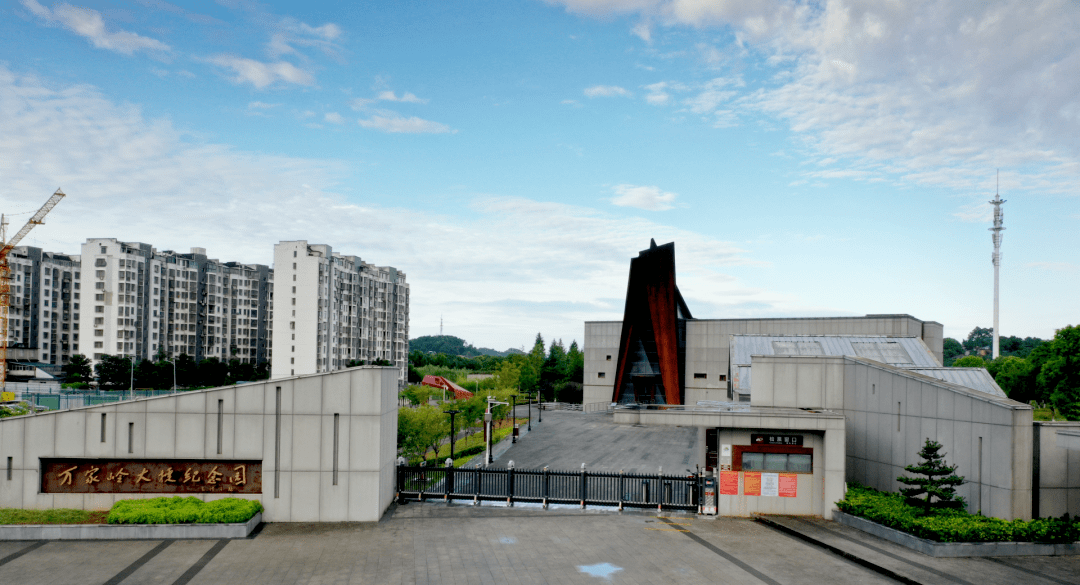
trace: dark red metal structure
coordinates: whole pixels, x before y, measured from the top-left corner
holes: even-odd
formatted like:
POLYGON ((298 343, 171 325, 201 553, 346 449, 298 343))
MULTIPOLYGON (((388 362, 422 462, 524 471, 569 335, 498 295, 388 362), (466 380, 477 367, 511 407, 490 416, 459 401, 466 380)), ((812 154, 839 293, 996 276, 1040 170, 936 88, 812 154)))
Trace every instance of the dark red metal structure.
POLYGON ((683 368, 685 361, 685 320, 693 318, 676 285, 674 243, 658 246, 652 239, 649 249, 641 251, 637 258, 631 259, 630 271, 612 400, 616 402, 656 402, 675 405, 682 404, 684 395, 683 368))
POLYGON ((423 385, 448 391, 452 391, 454 395, 454 399, 466 399, 471 398, 474 394, 444 377, 431 375, 425 375, 421 383, 423 385))

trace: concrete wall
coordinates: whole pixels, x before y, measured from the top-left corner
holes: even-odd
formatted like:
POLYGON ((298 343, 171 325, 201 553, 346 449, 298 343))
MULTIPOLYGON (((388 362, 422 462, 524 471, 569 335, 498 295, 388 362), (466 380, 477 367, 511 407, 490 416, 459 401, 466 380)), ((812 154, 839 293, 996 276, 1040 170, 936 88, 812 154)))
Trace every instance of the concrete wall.
POLYGON ((842 357, 842 375, 838 370, 837 358, 813 356, 755 356, 753 362, 752 406, 796 406, 800 408, 826 408, 843 413, 847 422, 847 479, 886 491, 896 491, 902 486, 895 477, 906 474, 902 467, 919 461, 917 454, 927 437, 943 444, 947 462, 959 466, 957 472, 969 481, 956 491, 967 500, 969 511, 1007 519, 1030 518, 1032 463, 1032 407, 860 358, 842 357), (842 392, 842 405, 836 402, 842 392))
POLYGON ((1080 422, 1050 422, 1040 421, 1034 423, 1034 434, 1036 442, 1038 485, 1038 513, 1040 517, 1058 517, 1067 512, 1072 518, 1080 514, 1080 422))
POLYGON ((622 326, 622 321, 607 321, 603 322, 585 322, 584 353, 583 403, 611 402, 622 326))
MULTIPOLYGON (((862 317, 768 319, 699 319, 686 321, 686 358, 684 374, 685 404, 693 404, 701 400, 729 401, 727 386, 728 371, 730 336, 736 334, 803 335, 879 335, 920 336, 941 363, 943 338, 941 323, 925 322, 908 315, 869 315, 862 317), (704 374, 705 378, 695 378, 695 374, 704 374)), ((584 385, 585 403, 611 401, 622 321, 585 322, 585 356, 584 385), (605 379, 597 377, 600 372, 606 372, 605 379), (611 363, 605 360, 608 355, 612 356, 611 363)))
MULTIPOLYGON (((264 519, 272 522, 377 521, 394 498, 397 415, 397 373, 394 368, 362 367, 336 372, 227 387, 0 420, 0 463, 12 458, 12 478, 0 474, 0 507, 36 509, 56 508, 107 509, 118 499, 158 497, 163 494, 40 494, 40 458, 55 458, 262 460, 262 495, 241 496, 260 500, 265 508, 264 519), (339 414, 338 485, 333 485, 333 414, 339 414), (280 469, 274 468, 278 434, 276 421, 278 387, 281 395, 280 469), (218 400, 223 400, 222 453, 217 454, 218 400), (135 423, 132 453, 128 452, 128 423, 135 423), (106 441, 100 441, 101 414, 106 413, 106 441)), ((221 498, 228 494, 192 494, 207 500, 221 498)))

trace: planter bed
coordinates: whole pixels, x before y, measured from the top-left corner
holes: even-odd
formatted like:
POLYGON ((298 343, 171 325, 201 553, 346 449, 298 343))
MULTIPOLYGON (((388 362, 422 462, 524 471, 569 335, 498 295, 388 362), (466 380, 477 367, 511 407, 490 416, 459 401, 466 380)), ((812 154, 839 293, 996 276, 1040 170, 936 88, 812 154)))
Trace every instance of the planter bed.
POLYGON ((833 518, 841 524, 861 530, 867 533, 933 557, 990 557, 1080 555, 1080 543, 1054 544, 1048 543, 1010 542, 942 543, 917 537, 838 510, 833 510, 833 518))
POLYGON ((34 525, 0 525, 0 541, 17 540, 130 540, 197 539, 225 539, 246 538, 262 521, 262 513, 260 512, 246 522, 223 524, 56 524, 34 525))

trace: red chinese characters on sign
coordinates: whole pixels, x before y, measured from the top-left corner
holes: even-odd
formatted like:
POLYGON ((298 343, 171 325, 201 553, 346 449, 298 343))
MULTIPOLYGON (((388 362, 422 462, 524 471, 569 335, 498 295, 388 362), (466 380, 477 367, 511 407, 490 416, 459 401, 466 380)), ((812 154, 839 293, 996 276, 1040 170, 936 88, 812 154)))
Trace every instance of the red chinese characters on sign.
POLYGON ((261 461, 175 461, 103 460, 70 459, 42 459, 42 493, 216 493, 261 494, 261 461))
POLYGON ((743 487, 744 495, 749 496, 761 496, 761 473, 757 472, 744 472, 743 487))
POLYGON ((798 476, 795 474, 779 474, 779 497, 797 497, 797 492, 798 476))
POLYGON ((739 472, 731 471, 720 471, 720 495, 738 495, 739 489, 739 472))

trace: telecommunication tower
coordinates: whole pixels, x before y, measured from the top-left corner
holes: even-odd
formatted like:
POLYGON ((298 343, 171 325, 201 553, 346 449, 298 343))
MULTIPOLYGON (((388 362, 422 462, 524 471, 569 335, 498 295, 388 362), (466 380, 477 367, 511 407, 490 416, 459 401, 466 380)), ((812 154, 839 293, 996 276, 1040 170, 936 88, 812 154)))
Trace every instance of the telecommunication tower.
POLYGON ((992 359, 996 359, 999 355, 999 278, 1001 255, 1000 249, 1004 230, 1003 223, 1003 213, 1001 205, 1007 201, 1000 199, 999 188, 1000 181, 998 176, 998 186, 996 190, 995 199, 988 202, 994 205, 994 226, 988 230, 992 232, 992 238, 994 249, 992 256, 992 261, 994 268, 994 290, 993 323, 992 359))

